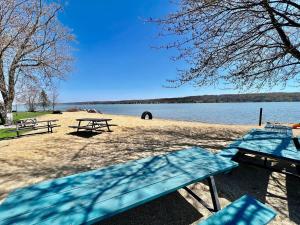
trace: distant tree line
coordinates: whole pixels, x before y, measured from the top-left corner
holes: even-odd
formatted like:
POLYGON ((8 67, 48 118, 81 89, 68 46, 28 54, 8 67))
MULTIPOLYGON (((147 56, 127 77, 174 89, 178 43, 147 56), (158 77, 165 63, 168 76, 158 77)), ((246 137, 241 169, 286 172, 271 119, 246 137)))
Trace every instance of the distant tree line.
POLYGON ((268 93, 246 94, 234 94, 212 95, 192 96, 173 98, 161 98, 157 99, 135 100, 111 101, 101 101, 79 102, 74 102, 69 104, 148 104, 171 103, 219 103, 242 102, 300 102, 300 92, 290 93, 282 93, 268 93))

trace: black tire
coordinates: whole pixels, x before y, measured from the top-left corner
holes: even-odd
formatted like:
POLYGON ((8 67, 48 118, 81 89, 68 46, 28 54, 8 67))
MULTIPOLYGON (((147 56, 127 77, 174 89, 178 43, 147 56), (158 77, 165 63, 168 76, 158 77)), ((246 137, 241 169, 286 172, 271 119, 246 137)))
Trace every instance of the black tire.
POLYGON ((149 118, 147 119, 152 120, 153 117, 151 112, 147 111, 146 111, 142 113, 141 118, 142 119, 146 119, 147 115, 148 117, 149 118))

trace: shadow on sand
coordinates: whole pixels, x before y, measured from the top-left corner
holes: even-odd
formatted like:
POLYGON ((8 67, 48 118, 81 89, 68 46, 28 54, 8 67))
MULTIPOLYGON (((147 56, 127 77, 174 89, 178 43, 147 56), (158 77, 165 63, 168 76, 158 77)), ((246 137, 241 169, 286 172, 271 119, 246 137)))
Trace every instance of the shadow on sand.
POLYGON ((188 201, 177 192, 175 192, 145 204, 122 213, 96 224, 99 225, 138 225, 147 225, 151 224, 160 225, 188 225, 200 219, 203 215, 196 210, 188 201))
MULTIPOLYGON (((224 130, 224 132, 216 132, 216 130, 208 129, 206 131, 182 127, 174 128, 155 128, 135 127, 133 128, 125 128, 117 135, 113 135, 103 136, 99 133, 83 132, 79 132, 82 138, 58 139, 53 139, 48 149, 40 149, 46 154, 57 164, 49 164, 18 160, 10 161, 6 160, 1 162, 7 170, 3 170, 0 174, 1 186, 3 186, 11 181, 20 180, 25 180, 31 178, 41 177, 45 180, 60 177, 131 160, 156 155, 164 154, 171 151, 193 146, 197 146, 209 149, 214 152, 218 152, 227 144, 242 136, 242 132, 237 132, 233 130, 224 130), (50 151, 53 146, 53 141, 60 148, 64 146, 63 151, 50 151), (14 168, 19 167, 9 172, 8 167, 14 168), (77 142, 77 145, 73 145, 72 142, 77 142), (71 143, 66 145, 66 140, 71 143), (90 138, 87 142, 86 138, 90 138)), ((220 175, 216 177, 216 183, 220 197, 233 201, 245 194, 249 194, 263 202, 271 200, 270 205, 279 213, 284 217, 288 218, 297 224, 300 224, 300 180, 294 177, 274 176, 270 171, 255 167, 241 164, 232 174, 220 175), (269 190, 270 185, 275 185, 277 189, 282 191, 286 195, 280 195, 275 192, 270 193, 269 190)), ((178 193, 176 192, 153 201, 118 215, 99 223, 99 225, 124 224, 150 224, 171 224, 186 225, 200 219, 202 215, 178 193)), ((78 136, 77 132, 71 132, 69 136, 78 136)), ((3 196, 7 193, 0 193, 3 196)))
POLYGON ((296 177, 288 175, 286 176, 282 174, 274 173, 268 170, 249 165, 240 164, 240 166, 229 174, 217 176, 216 179, 216 183, 219 192, 219 196, 227 199, 231 201, 235 201, 243 195, 248 194, 254 197, 263 203, 267 203, 277 211, 280 215, 288 218, 297 224, 300 224, 300 217, 299 213, 300 209, 300 191, 298 187, 300 186, 300 180, 296 177), (286 183, 283 181, 286 180, 286 183))
POLYGON ((76 132, 71 132, 67 134, 70 135, 81 137, 84 138, 89 138, 93 137, 102 133, 103 132, 99 132, 85 131, 74 131, 76 132))

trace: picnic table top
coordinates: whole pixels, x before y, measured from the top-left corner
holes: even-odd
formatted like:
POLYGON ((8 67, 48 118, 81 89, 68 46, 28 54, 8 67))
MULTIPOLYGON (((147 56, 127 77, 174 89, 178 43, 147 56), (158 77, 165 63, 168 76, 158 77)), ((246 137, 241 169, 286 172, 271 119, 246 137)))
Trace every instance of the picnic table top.
POLYGON ((36 121, 37 123, 48 122, 57 122, 59 120, 55 119, 49 119, 51 120, 46 120, 36 121))
POLYGON ((282 159, 295 162, 300 164, 300 150, 295 145, 293 139, 290 135, 284 133, 268 131, 258 130, 252 130, 241 139, 234 143, 233 146, 243 151, 243 150, 254 154, 260 154, 275 158, 282 159))
POLYGON ((101 122, 106 121, 110 121, 113 119, 99 118, 80 118, 75 120, 80 121, 88 121, 101 122))
MULTIPOLYGON (((44 122, 56 122, 59 120, 57 119, 52 119, 48 120, 45 120, 35 121, 36 123, 41 122, 39 123, 44 122)), ((28 118, 26 119, 21 119, 16 122, 19 122, 28 120, 32 120, 35 118, 28 118)))
POLYGON ((236 163, 217 156, 203 149, 197 147, 173 152, 164 155, 150 157, 104 168, 44 182, 17 190, 11 193, 0 206, 0 224, 89 224, 94 223, 174 191, 193 183, 203 180, 211 176, 230 170, 239 165, 236 163))

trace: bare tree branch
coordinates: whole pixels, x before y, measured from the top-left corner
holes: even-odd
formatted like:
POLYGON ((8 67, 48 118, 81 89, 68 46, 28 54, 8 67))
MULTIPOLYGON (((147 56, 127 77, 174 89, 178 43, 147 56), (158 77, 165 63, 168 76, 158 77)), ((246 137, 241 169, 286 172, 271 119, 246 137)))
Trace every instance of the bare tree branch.
POLYGON ((176 48, 179 54, 173 58, 177 60, 183 60, 188 63, 187 68, 179 71, 178 78, 169 81, 176 87, 186 83, 192 83, 197 86, 208 85, 217 85, 220 81, 233 84, 238 89, 259 88, 267 85, 271 87, 280 84, 285 85, 287 81, 297 78, 300 70, 300 6, 297 1, 285 0, 254 0, 250 1, 232 0, 178 0, 178 10, 170 14, 165 19, 150 19, 160 25, 162 31, 160 35, 174 36, 176 40, 160 48, 176 48))
POLYGON ((54 1, 49 2, 40 0, 0 0, 0 89, 5 108, 4 113, 12 111, 11 110, 18 82, 24 82, 32 80, 33 82, 40 81, 48 82, 52 79, 63 78, 66 73, 70 71, 72 59, 71 54, 71 48, 70 44, 74 39, 69 29, 63 26, 58 19, 58 14, 63 8, 54 1))

